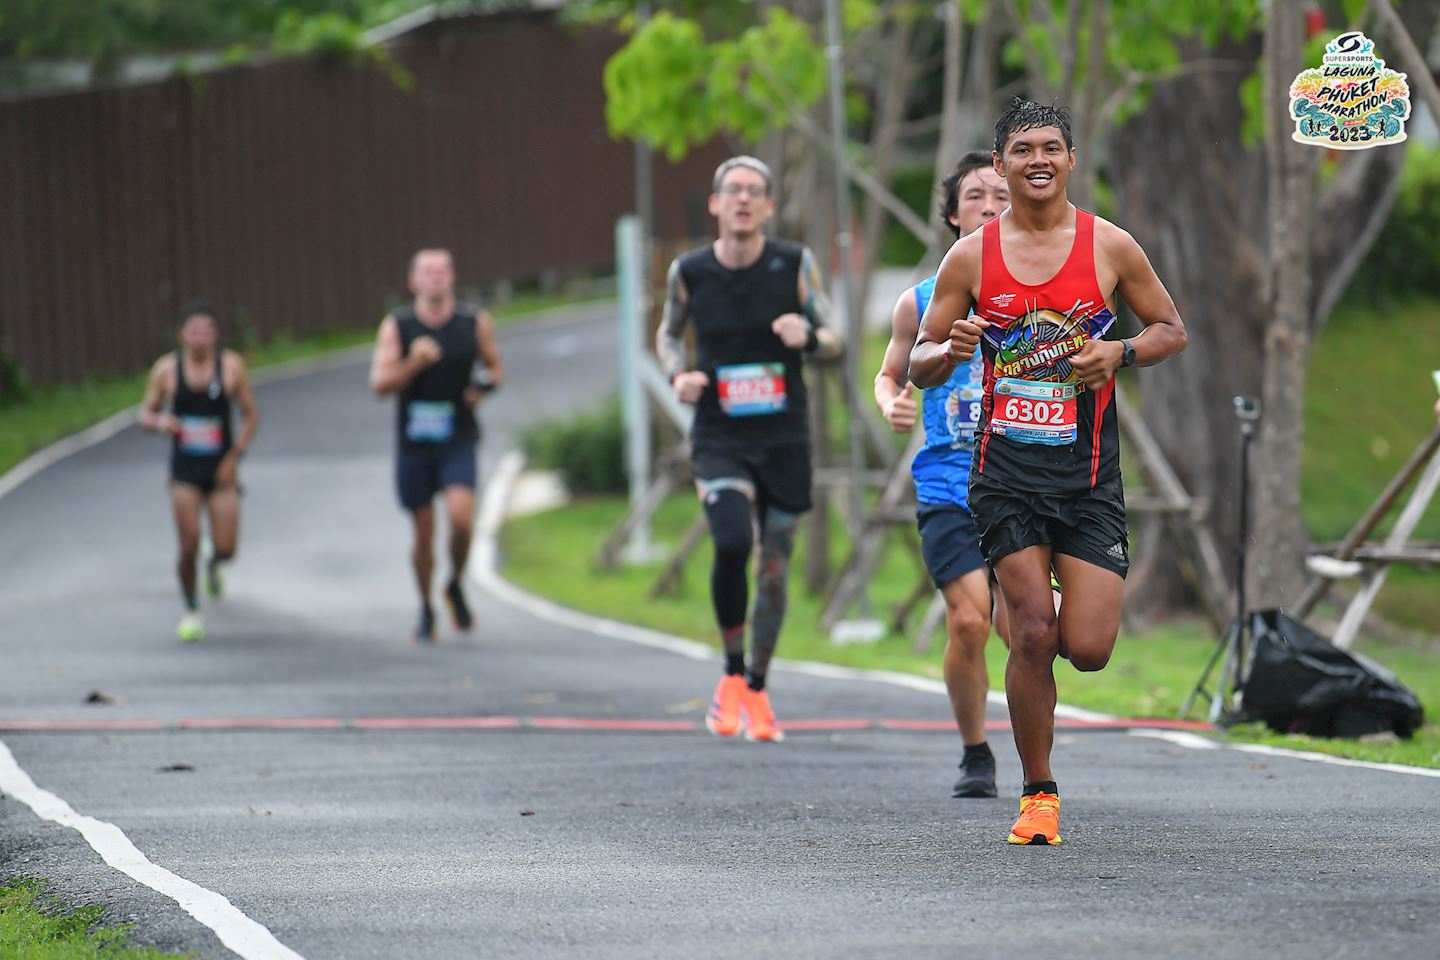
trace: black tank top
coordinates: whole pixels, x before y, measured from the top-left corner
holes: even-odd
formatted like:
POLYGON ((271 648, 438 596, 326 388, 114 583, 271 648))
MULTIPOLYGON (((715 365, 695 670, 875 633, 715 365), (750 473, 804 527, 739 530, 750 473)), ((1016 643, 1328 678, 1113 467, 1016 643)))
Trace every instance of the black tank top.
POLYGON ((720 263, 710 245, 681 256, 678 267, 688 296, 688 310, 696 329, 697 368, 711 379, 697 406, 691 436, 693 447, 720 446, 731 448, 772 447, 808 443, 807 396, 802 373, 802 351, 787 348, 771 328, 773 321, 784 313, 803 313, 798 290, 803 246, 767 237, 760 257, 747 267, 733 271, 720 263))
POLYGON ((414 341, 421 336, 430 335, 439 343, 444 355, 439 361, 421 372, 400 392, 397 410, 397 431, 400 444, 408 446, 430 446, 449 443, 473 443, 479 439, 479 427, 473 411, 464 400, 464 390, 470 383, 478 352, 476 328, 478 311, 458 304, 445 323, 436 329, 420 322, 412 306, 404 308, 394 314, 401 342, 402 357, 407 356, 414 341))
POLYGON ((194 391, 186 381, 183 349, 176 349, 176 384, 171 413, 180 421, 180 431, 172 440, 172 459, 220 460, 232 447, 230 403, 223 384, 223 349, 215 350, 213 375, 204 391, 194 391))

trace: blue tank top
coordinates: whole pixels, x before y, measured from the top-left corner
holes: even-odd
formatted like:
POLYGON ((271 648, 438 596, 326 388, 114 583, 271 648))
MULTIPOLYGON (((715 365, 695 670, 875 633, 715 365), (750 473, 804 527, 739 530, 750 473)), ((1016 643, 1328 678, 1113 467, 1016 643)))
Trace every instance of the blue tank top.
MULTIPOLYGON (((968 483, 983 394, 984 363, 978 348, 970 363, 958 365, 944 384, 923 391, 921 409, 925 436, 924 445, 911 463, 918 501, 923 504, 949 504, 968 509, 968 483)), ((934 291, 936 279, 932 276, 915 287, 917 307, 922 318, 934 291)))

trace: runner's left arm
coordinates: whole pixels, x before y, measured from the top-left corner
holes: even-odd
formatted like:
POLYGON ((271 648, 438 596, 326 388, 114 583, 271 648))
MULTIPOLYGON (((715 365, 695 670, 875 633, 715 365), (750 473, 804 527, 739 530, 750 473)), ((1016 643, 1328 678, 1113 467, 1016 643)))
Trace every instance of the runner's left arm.
MULTIPOLYGON (((1097 230, 1103 230, 1098 245, 1118 274, 1116 291, 1144 327, 1141 333, 1129 339, 1134 351, 1134 366, 1148 366, 1157 364, 1184 351, 1188 342, 1188 334, 1170 295, 1158 277, 1142 248, 1127 231, 1097 219, 1097 230)), ((1076 372, 1091 389, 1103 386, 1120 366, 1123 360, 1124 348, 1121 341, 1100 341, 1088 342, 1071 361, 1076 372)))
POLYGON ((478 351, 489 373, 491 390, 498 388, 504 380, 504 368, 495 338, 493 319, 487 310, 481 310, 477 318, 477 341, 478 351))
POLYGON ((241 412, 243 421, 239 436, 232 445, 232 455, 243 456, 250 446, 258 427, 260 418, 250 385, 247 366, 243 356, 233 351, 226 351, 225 361, 232 367, 233 387, 232 396, 241 412))
POLYGON ((843 349, 843 341, 833 322, 833 309, 815 258, 808 247, 802 253, 797 291, 804 315, 787 314, 777 319, 773 325, 775 332, 792 348, 800 349, 824 359, 831 359, 839 356, 843 349), (789 318, 794 318, 799 323, 791 323, 789 318))

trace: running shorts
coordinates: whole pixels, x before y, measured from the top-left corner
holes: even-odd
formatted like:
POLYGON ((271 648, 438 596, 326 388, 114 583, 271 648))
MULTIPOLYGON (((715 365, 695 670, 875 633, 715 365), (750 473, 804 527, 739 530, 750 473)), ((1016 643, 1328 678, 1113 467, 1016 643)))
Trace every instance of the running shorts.
POLYGON ((969 573, 985 566, 975 522, 968 510, 955 504, 933 504, 919 503, 917 510, 917 519, 923 559, 934 584, 939 589, 969 573))
POLYGON ((979 532, 980 546, 988 563, 993 567, 1004 557, 1032 546, 1050 545, 1055 553, 1071 556, 1125 577, 1129 569, 1128 536, 1122 479, 1119 475, 1090 489, 1060 494, 1037 493, 1015 490, 975 472, 970 479, 969 506, 979 532))
POLYGON ((692 452, 692 467, 696 480, 702 482, 732 479, 750 482, 755 487, 756 506, 760 516, 764 517, 764 508, 771 506, 792 514, 806 513, 811 507, 812 468, 809 443, 743 450, 735 450, 706 446, 692 452))
POLYGON ((475 487, 477 479, 476 445, 471 441, 433 445, 402 445, 398 450, 396 464, 397 493, 404 509, 413 512, 429 504, 437 493, 449 486, 475 487))

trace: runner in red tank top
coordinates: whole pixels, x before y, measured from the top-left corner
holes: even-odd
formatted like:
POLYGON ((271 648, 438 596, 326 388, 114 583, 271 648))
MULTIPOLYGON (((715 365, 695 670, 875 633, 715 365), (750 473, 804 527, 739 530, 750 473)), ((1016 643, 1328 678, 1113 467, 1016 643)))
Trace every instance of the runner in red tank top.
POLYGON ((911 380, 921 388, 945 381, 953 368, 982 348, 986 367, 983 407, 968 499, 987 560, 995 571, 1008 612, 1011 642, 1005 689, 1024 779, 1019 818, 1010 831, 1009 843, 1057 845, 1060 800, 1050 765, 1056 696, 1052 664, 1059 654, 1080 671, 1100 670, 1110 659, 1118 631, 1128 548, 1112 375, 1120 366, 1155 364, 1183 351, 1188 337, 1173 302, 1138 244, 1127 232, 1068 203, 1065 186, 1076 159, 1066 113, 1017 98, 997 122, 993 155, 997 171, 1007 182, 1012 206, 983 229, 957 242, 946 255, 911 358, 911 380), (1132 340, 1101 340, 1114 322, 1117 295, 1146 328, 1132 340), (1058 612, 1052 605, 1048 578, 1052 565, 1065 591, 1058 612))

